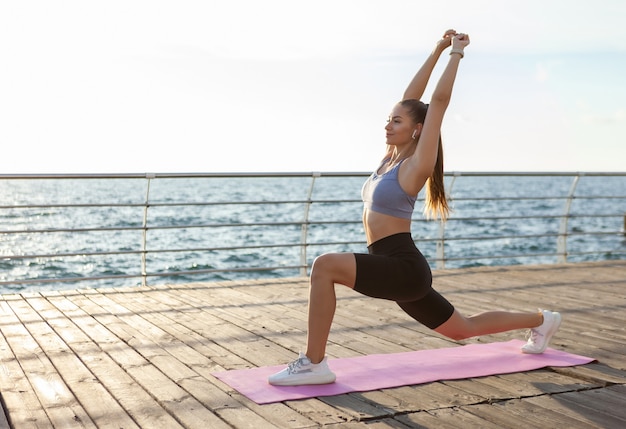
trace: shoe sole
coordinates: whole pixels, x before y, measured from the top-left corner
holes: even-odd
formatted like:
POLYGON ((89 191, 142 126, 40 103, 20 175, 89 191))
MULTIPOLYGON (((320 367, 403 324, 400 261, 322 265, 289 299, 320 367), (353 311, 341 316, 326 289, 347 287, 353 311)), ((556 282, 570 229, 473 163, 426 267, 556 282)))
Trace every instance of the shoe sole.
POLYGON ((307 380, 306 378, 296 379, 281 381, 280 380, 274 381, 268 380, 269 384, 277 386, 290 386, 313 385, 317 385, 330 384, 335 382, 336 378, 333 373, 332 378, 323 379, 318 381, 307 380))
POLYGON ((551 340, 553 335, 556 333, 560 326, 561 322, 561 315, 557 311, 552 313, 555 318, 555 322, 549 332, 545 336, 546 340, 544 346, 541 350, 533 351, 527 351, 522 348, 522 352, 528 354, 540 354, 544 352, 551 340))

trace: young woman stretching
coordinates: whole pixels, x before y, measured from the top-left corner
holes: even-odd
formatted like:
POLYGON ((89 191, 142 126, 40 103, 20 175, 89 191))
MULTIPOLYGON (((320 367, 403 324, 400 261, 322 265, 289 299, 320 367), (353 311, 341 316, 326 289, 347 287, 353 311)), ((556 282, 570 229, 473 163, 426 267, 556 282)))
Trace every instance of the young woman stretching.
POLYGON ((277 385, 325 384, 335 382, 335 376, 326 363, 325 350, 336 306, 335 284, 345 285, 364 295, 395 301, 408 315, 438 333, 455 340, 517 329, 531 329, 529 340, 522 348, 523 353, 542 353, 559 326, 561 318, 559 313, 544 310, 529 313, 498 311, 486 312, 467 317, 460 314, 448 301, 432 288, 432 275, 427 261, 415 245, 410 233, 411 217, 418 192, 426 185, 426 213, 435 217, 447 218, 448 210, 443 181, 443 156, 440 130, 445 112, 449 103, 459 64, 470 41, 468 35, 448 30, 410 83, 402 99, 393 109, 385 128, 387 151, 377 170, 367 179, 361 192, 364 203, 363 221, 369 253, 330 253, 319 256, 314 262, 310 277, 307 349, 285 369, 269 377, 269 383, 277 385), (420 101, 434 67, 442 52, 452 46, 447 64, 435 88, 429 106, 420 101))

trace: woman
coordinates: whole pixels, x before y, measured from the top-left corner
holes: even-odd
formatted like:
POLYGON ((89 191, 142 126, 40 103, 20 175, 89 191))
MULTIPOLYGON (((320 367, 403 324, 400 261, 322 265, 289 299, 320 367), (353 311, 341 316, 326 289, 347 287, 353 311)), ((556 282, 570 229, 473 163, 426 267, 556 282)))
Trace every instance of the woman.
POLYGON ((334 253, 321 255, 314 261, 310 278, 307 350, 285 369, 269 377, 269 383, 277 385, 325 384, 335 382, 335 374, 330 371, 325 358, 325 349, 336 307, 335 284, 344 285, 368 296, 393 300, 411 317, 440 334, 455 340, 517 329, 532 329, 529 339, 522 349, 523 353, 542 353, 559 326, 561 318, 559 313, 542 310, 536 313, 519 313, 499 311, 487 312, 468 317, 463 316, 444 298, 431 287, 432 277, 428 263, 413 242, 410 231, 411 217, 418 192, 427 184, 425 211, 429 216, 446 218, 448 210, 443 184, 443 158, 440 128, 448 105, 459 64, 470 41, 468 36, 448 29, 410 83, 402 99, 393 109, 386 126, 387 152, 379 167, 368 179, 361 190, 364 203, 363 222, 370 254, 334 253), (429 106, 419 101, 436 63, 443 51, 452 45, 448 62, 434 91, 429 106))

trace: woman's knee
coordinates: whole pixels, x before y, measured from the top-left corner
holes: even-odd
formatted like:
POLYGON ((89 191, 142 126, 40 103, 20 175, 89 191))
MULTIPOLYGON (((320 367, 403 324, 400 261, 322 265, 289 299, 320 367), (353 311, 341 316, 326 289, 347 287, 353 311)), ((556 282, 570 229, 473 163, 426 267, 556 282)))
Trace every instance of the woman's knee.
POLYGON ((311 277, 329 276, 333 263, 333 254, 324 254, 315 258, 312 265, 311 270, 311 277))
POLYGON ((466 339, 474 336, 471 321, 459 313, 455 310, 451 317, 445 322, 438 327, 433 329, 438 333, 456 341, 466 339))
POLYGON ((340 283, 350 287, 354 286, 356 275, 356 264, 354 254, 336 253, 328 253, 318 256, 314 261, 311 270, 311 281, 322 280, 329 280, 335 283, 340 283))

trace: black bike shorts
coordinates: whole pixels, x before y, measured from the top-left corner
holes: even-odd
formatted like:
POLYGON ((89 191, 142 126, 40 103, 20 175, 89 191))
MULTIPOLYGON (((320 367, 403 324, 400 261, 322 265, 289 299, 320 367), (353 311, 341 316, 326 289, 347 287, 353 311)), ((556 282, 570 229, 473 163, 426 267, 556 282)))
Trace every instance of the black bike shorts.
POLYGON ((395 301, 406 313, 419 322, 432 329, 436 328, 448 320, 454 311, 454 307, 443 297, 432 288, 432 273, 428 263, 413 241, 410 233, 400 233, 386 237, 371 244, 368 248, 369 254, 355 253, 357 269, 354 290, 367 296, 395 301))

